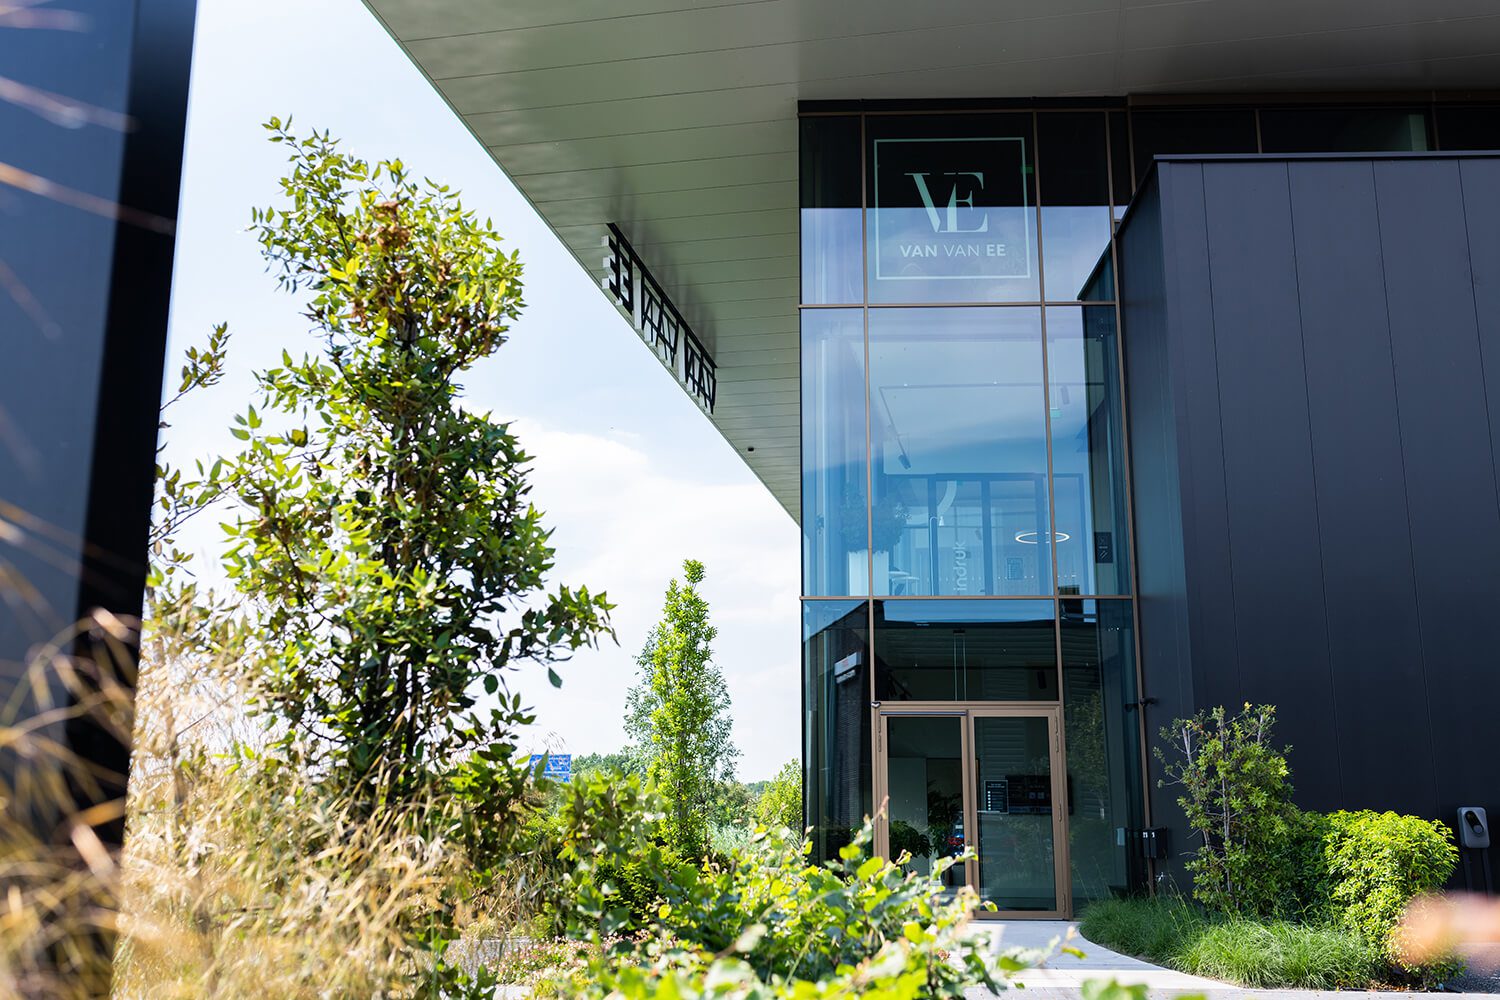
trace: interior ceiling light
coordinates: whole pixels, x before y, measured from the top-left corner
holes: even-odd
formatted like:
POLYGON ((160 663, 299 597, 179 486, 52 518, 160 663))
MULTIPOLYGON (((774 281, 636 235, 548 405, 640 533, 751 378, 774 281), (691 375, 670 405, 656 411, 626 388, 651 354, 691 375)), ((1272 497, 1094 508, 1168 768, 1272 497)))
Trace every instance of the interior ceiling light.
MULTIPOLYGON (((1038 544, 1039 531, 1023 531, 1015 533, 1014 540, 1022 544, 1038 544)), ((1067 532, 1047 532, 1048 540, 1054 543, 1070 541, 1071 537, 1067 532)))

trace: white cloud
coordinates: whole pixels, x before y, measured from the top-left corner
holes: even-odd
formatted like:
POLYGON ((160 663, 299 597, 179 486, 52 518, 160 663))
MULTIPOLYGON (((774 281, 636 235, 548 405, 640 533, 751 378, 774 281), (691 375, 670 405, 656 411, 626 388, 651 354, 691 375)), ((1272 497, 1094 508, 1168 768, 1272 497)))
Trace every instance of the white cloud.
MULTIPOLYGON (((616 749, 624 739, 621 723, 625 694, 635 678, 634 656, 658 614, 667 580, 680 575, 683 558, 696 558, 708 568, 704 588, 719 633, 714 658, 725 672, 734 706, 735 740, 742 753, 740 772, 747 778, 766 777, 798 751, 800 716, 797 580, 787 569, 797 565, 797 528, 765 490, 746 473, 739 484, 704 483, 692 477, 693 452, 661 447, 646 448, 618 437, 561 429, 522 419, 513 427, 535 459, 533 498, 555 530, 552 541, 558 551, 554 580, 604 589, 618 606, 614 618, 621 645, 579 655, 562 671, 565 681, 561 691, 540 691, 533 685, 541 732, 552 736, 552 749, 583 753, 616 749)), ((685 431, 689 438, 714 435, 707 425, 685 431)))

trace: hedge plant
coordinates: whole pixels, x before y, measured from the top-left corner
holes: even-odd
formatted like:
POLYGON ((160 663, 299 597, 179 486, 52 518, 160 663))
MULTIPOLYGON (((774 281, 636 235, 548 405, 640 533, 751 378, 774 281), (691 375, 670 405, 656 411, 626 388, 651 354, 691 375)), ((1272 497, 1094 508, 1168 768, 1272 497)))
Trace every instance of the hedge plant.
POLYGON ((1370 810, 1354 812, 1342 811, 1329 814, 1323 847, 1328 876, 1330 902, 1340 921, 1379 948, 1397 967, 1402 967, 1396 930, 1408 905, 1417 896, 1438 890, 1454 871, 1459 857, 1449 829, 1439 821, 1370 810))

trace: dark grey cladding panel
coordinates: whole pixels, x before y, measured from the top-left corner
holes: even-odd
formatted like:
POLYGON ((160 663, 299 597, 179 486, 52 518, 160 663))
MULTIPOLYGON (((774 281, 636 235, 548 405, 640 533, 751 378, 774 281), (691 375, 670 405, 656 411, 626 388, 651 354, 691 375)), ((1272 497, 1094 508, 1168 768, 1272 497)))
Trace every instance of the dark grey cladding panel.
POLYGON ((1335 700, 1331 709, 1343 783, 1342 806, 1380 805, 1432 815, 1437 807, 1429 780, 1433 755, 1429 741, 1390 738, 1408 730, 1411 716, 1425 717, 1427 709, 1410 542, 1398 408, 1385 297, 1371 292, 1383 286, 1381 242, 1372 165, 1367 162, 1306 162, 1289 166, 1292 214, 1299 221, 1295 250, 1317 496, 1317 522, 1323 555, 1322 581, 1335 700), (1370 683, 1368 664, 1385 663, 1381 683, 1370 683))
POLYGON ((1375 168, 1413 550, 1439 806, 1445 813, 1471 797, 1493 808, 1497 783, 1493 720, 1500 683, 1494 655, 1500 639, 1500 620, 1495 613, 1495 566, 1500 563, 1500 503, 1497 499, 1487 390, 1469 258, 1470 234, 1497 224, 1494 214, 1467 214, 1458 161, 1377 162, 1375 168), (1490 733, 1488 749, 1479 736, 1490 733))
MULTIPOLYGON (((1158 729, 1173 718, 1191 713, 1194 702, 1190 671, 1187 595, 1183 548, 1181 484, 1178 473, 1178 421, 1167 332, 1165 273, 1161 227, 1161 198, 1155 178, 1144 184, 1131 209, 1131 222, 1121 230, 1119 248, 1122 324, 1132 335, 1124 341, 1134 508, 1140 639, 1150 654, 1146 693, 1157 701, 1144 709, 1148 741, 1154 746, 1158 729)), ((1154 780, 1146 788, 1154 824, 1167 826, 1175 815, 1176 789, 1158 789, 1154 780)), ((1186 844, 1187 830, 1179 823, 1172 823, 1178 844, 1186 844)))
MULTIPOLYGON (((1492 719, 1500 694, 1500 617, 1494 613, 1494 567, 1500 564, 1500 225, 1500 160, 1478 157, 1411 156, 1372 158, 1188 158, 1157 162, 1158 180, 1138 197, 1121 234, 1121 291, 1137 537, 1145 694, 1159 699, 1149 725, 1197 707, 1265 700, 1279 705, 1301 802, 1312 807, 1390 808, 1444 818, 1463 800, 1500 809, 1492 719)), ((1176 821, 1169 796, 1154 795, 1158 823, 1176 821)))
POLYGON ((1203 687, 1212 701, 1277 704, 1282 728, 1297 735, 1291 760, 1299 788, 1309 803, 1332 806, 1339 796, 1339 759, 1329 720, 1333 713, 1319 533, 1292 221, 1286 166, 1230 162, 1203 169, 1203 196, 1213 304, 1213 321, 1228 550, 1229 601, 1233 603, 1239 687, 1232 701, 1228 685, 1203 687))

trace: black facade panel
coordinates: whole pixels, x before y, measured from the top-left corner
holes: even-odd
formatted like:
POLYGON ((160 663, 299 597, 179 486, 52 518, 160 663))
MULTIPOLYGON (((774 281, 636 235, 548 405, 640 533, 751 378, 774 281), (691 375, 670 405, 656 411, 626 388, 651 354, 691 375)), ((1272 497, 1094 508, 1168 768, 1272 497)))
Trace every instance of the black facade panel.
MULTIPOLYGON (((1437 806, 1431 790, 1431 748, 1426 742, 1392 739, 1391 734, 1408 732, 1410 715, 1427 713, 1416 605, 1396 394, 1384 295, 1370 293, 1382 285, 1382 257, 1373 172, 1369 163, 1323 162, 1290 163, 1291 215, 1301 223, 1296 231, 1295 255, 1317 500, 1316 520, 1322 552, 1322 581, 1333 692, 1328 732, 1336 734, 1343 793, 1327 804, 1353 808, 1376 805, 1433 816, 1437 806), (1383 683, 1369 684, 1369 664, 1386 663, 1383 683)), ((1307 788, 1299 768, 1297 785, 1307 788)))
MULTIPOLYGON (((1240 668, 1236 641, 1237 613, 1230 574, 1223 570, 1231 564, 1227 492, 1222 472, 1224 462, 1217 375, 1218 365, 1202 171, 1188 166, 1161 177, 1162 209, 1167 268, 1168 349, 1177 408, 1178 461, 1184 543, 1184 562, 1188 592, 1190 675, 1196 700, 1216 699, 1215 703, 1231 703, 1238 697, 1240 668), (1181 328, 1198 331, 1193 338, 1178 339, 1170 333, 1181 328), (1204 469, 1219 470, 1217 475, 1202 475, 1204 469)), ((1147 734, 1151 736, 1173 717, 1162 712, 1147 734)))
POLYGON ((1434 781, 1441 815, 1484 796, 1498 783, 1493 713, 1500 682, 1494 663, 1500 627, 1493 612, 1494 567, 1500 560, 1500 502, 1497 498, 1487 397, 1468 251, 1470 228, 1494 224, 1494 218, 1467 221, 1458 161, 1378 162, 1375 168, 1408 499, 1435 768, 1434 781))
MULTIPOLYGON (((1160 197, 1154 179, 1145 186, 1131 209, 1137 224, 1122 231, 1119 244, 1122 273, 1127 269, 1133 295, 1122 304, 1124 326, 1141 332, 1126 343, 1125 375, 1130 411, 1135 542, 1150 557, 1138 564, 1138 623, 1153 652, 1151 695, 1157 704, 1143 707, 1148 744, 1154 744, 1157 729, 1166 721, 1191 712, 1193 703, 1187 623, 1188 599, 1183 553, 1181 486, 1177 468, 1177 416, 1166 330, 1165 272, 1160 231, 1160 197)), ((1146 788, 1153 824, 1160 824, 1174 813, 1175 791, 1158 789, 1153 782, 1146 788)))
MULTIPOLYGON (((195 0, 78 0, 67 5, 78 30, 4 31, 6 76, 90 112, 69 116, 26 102, 0 100, 0 158, 31 180, 0 187, 0 330, 8 350, 0 375, 0 519, 9 530, 0 533, 0 701, 7 705, 5 724, 57 706, 67 717, 41 730, 60 750, 59 757, 88 764, 87 779, 70 781, 66 790, 38 780, 27 787, 45 789, 4 802, 12 821, 31 826, 41 843, 83 843, 71 830, 78 815, 91 816, 97 838, 112 849, 122 844, 124 817, 101 805, 123 799, 130 752, 117 731, 94 712, 74 711, 99 690, 94 665, 105 637, 86 628, 74 639, 73 626, 99 612, 130 624, 142 610, 195 7, 195 0), (39 652, 58 639, 82 666, 71 676, 39 652)), ((86 933, 78 923, 78 937, 55 948, 56 959, 108 951, 112 933, 86 933)), ((134 679, 134 640, 109 648, 121 687, 128 690, 134 679)), ((49 762, 10 750, 0 755, 0 770, 45 773, 49 762)), ((106 980, 71 983, 81 995, 105 995, 109 988, 106 980)))
MULTIPOLYGON (((1149 730, 1192 709, 1262 700, 1278 704, 1300 802, 1309 807, 1394 809, 1447 820, 1460 802, 1500 808, 1500 782, 1491 717, 1500 695, 1500 673, 1491 666, 1500 637, 1488 580, 1500 559, 1500 232, 1500 159, 1419 155, 1364 158, 1179 158, 1157 162, 1158 181, 1138 198, 1120 233, 1121 295, 1138 546, 1144 696, 1158 698, 1149 730)), ((1156 824, 1178 825, 1173 796, 1153 791, 1156 824)))
POLYGON ((1204 170, 1204 197, 1213 305, 1224 488, 1229 536, 1228 576, 1235 615, 1239 685, 1232 698, 1216 687, 1203 689, 1215 703, 1270 703, 1278 706, 1283 728, 1299 734, 1290 761, 1306 801, 1323 807, 1337 800, 1339 758, 1328 721, 1332 712, 1317 513, 1288 183, 1286 172, 1246 163, 1228 163, 1204 170))

